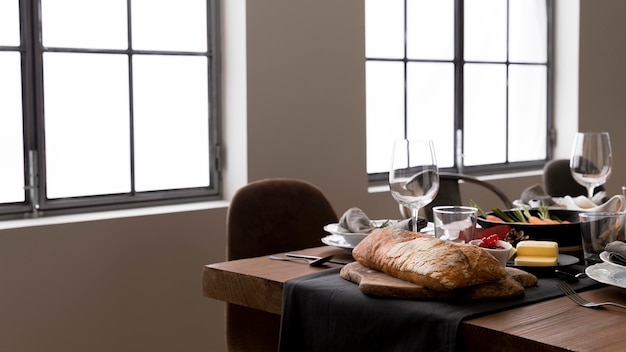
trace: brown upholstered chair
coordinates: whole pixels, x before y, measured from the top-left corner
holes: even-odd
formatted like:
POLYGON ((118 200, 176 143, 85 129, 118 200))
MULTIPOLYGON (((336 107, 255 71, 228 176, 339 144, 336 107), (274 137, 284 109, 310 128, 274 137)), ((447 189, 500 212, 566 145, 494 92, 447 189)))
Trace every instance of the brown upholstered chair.
MULTIPOLYGON (((508 209, 513 208, 513 204, 502 190, 490 183, 468 175, 440 172, 439 176, 440 180, 440 184, 438 193, 433 201, 423 208, 424 215, 428 221, 433 221, 433 217, 432 208, 436 206, 445 205, 462 205, 460 183, 465 182, 478 185, 495 194, 501 200, 507 210, 508 209)), ((410 210, 403 207, 401 209, 401 214, 407 218, 411 216, 410 210)))
MULTIPOLYGON (((568 159, 555 159, 546 163, 543 169, 542 182, 544 191, 549 195, 553 197, 576 196, 582 195, 587 196, 587 191, 585 187, 576 182, 571 173, 568 159)), ((605 189, 603 186, 595 187, 594 194, 605 189)))
MULTIPOLYGON (((337 222, 338 218, 332 206, 323 193, 315 186, 305 181, 300 180, 279 178, 262 180, 250 183, 237 191, 232 200, 227 213, 227 260, 233 260, 284 252, 322 245, 321 238, 327 235, 323 229, 324 225, 337 222)), ((239 351, 277 351, 281 316, 233 304, 226 304, 226 334, 228 350, 232 352, 239 351)))

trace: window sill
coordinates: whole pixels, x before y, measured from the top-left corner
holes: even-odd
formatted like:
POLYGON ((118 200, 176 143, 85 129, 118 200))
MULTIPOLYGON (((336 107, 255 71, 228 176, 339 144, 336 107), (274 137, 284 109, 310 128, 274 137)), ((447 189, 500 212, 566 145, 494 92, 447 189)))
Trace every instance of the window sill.
POLYGON ((158 206, 132 209, 117 210, 111 211, 94 212, 79 214, 63 215, 35 218, 21 219, 0 221, 0 230, 18 228, 34 227, 40 226, 93 221, 132 217, 149 216, 162 214, 224 208, 228 207, 229 202, 224 200, 212 201, 194 203, 158 206))

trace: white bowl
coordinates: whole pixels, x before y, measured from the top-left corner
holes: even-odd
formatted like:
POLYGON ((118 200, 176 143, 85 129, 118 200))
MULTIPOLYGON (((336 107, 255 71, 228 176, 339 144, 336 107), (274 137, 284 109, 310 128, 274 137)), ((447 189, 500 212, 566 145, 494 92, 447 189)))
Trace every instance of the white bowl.
MULTIPOLYGON (((492 248, 478 247, 489 253, 493 256, 499 261, 502 266, 506 266, 506 264, 509 258, 511 249, 512 249, 512 245, 506 241, 498 240, 498 246, 503 247, 495 249, 492 248)), ((473 240, 469 242, 469 244, 478 246, 481 241, 480 239, 478 240, 473 240)))

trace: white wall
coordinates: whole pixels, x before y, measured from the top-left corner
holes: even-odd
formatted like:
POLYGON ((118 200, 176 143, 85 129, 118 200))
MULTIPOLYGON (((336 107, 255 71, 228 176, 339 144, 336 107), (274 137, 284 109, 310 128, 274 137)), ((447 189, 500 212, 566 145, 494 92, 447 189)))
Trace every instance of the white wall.
MULTIPOLYGON (((97 214, 100 218, 89 221, 80 216, 0 223, 0 351, 93 352, 126 351, 224 351, 223 322, 223 304, 201 296, 202 265, 224 260, 226 203, 151 209, 155 214, 121 212, 97 214)), ((224 104, 226 147, 225 192, 229 196, 246 181, 275 176, 303 178, 315 183, 327 194, 338 213, 352 206, 359 206, 373 217, 397 217, 396 204, 387 193, 368 193, 365 165, 364 29, 362 1, 223 0, 225 36, 225 85, 224 104)), ((623 78, 619 63, 625 60, 624 46, 614 48, 613 42, 621 43, 625 25, 617 15, 625 10, 618 0, 582 0, 581 54, 591 45, 599 55, 581 55, 581 128, 597 126, 617 132, 623 124, 620 119, 623 78), (608 29, 607 19, 614 19, 608 29), (610 40, 595 40, 599 36, 610 40)), ((513 199, 527 186, 539 180, 535 177, 493 180, 513 199)), ((616 176, 610 182, 609 191, 617 191, 624 169, 619 163, 624 142, 614 139, 616 146, 616 176)), ((569 103, 563 103, 559 111, 571 111, 577 96, 570 92, 569 103)), ((490 203, 479 194, 470 194, 480 205, 490 203)))

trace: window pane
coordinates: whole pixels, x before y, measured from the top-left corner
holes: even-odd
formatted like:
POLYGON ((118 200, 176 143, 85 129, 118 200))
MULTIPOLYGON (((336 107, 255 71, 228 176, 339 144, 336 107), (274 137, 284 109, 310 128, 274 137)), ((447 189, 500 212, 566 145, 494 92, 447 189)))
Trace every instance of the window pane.
POLYGON ((0 152, 0 162, 2 166, 0 174, 0 203, 24 202, 24 164, 22 111, 21 100, 22 102, 21 83, 20 54, 16 52, 0 52, 0 152))
POLYGON ((137 191, 144 191, 209 186, 208 96, 207 57, 163 56, 154 56, 136 55, 133 59, 136 186, 137 191))
POLYGON ((497 0, 465 0, 465 19, 464 50, 465 60, 472 61, 494 61, 503 62, 506 60, 507 44, 506 39, 507 27, 507 1, 497 0))
POLYGON ((454 58, 454 4, 453 0, 407 0, 407 57, 413 59, 428 59, 451 60, 454 58))
POLYGON ((371 58, 404 58, 404 4, 402 0, 365 0, 366 46, 366 57, 371 58))
POLYGON ((127 49, 127 14, 126 0, 42 0, 42 35, 44 46, 55 47, 94 48, 115 49, 127 49))
POLYGON ((207 43, 206 0, 132 0, 132 28, 133 48, 147 50, 162 50, 195 51, 203 52, 207 50, 207 43))
POLYGON ((385 62, 367 61, 366 66, 366 100, 367 130, 367 165, 368 173, 388 172, 391 160, 391 151, 393 140, 404 137, 404 64, 400 62, 385 62))
POLYGON ((130 188, 128 74, 126 55, 44 53, 45 134, 47 178, 47 197, 54 198, 129 192, 130 188))
POLYGON ((509 160, 514 162, 541 159, 546 159, 547 105, 546 67, 542 66, 511 65, 509 69, 510 94, 509 99, 509 160))
POLYGON ((511 61, 522 62, 546 62, 547 58, 547 12, 545 0, 510 0, 510 46, 509 53, 511 61))
POLYGON ((502 163, 506 161, 506 66, 491 64, 465 64, 464 75, 464 163, 469 166, 493 163, 502 163))
POLYGON ((452 167, 454 163, 454 65, 446 63, 409 63, 407 75, 408 138, 423 138, 426 132, 434 140, 439 167, 452 167))
POLYGON ((18 5, 18 0, 4 0, 0 2, 0 45, 9 46, 19 46, 20 44, 19 10, 18 5))

